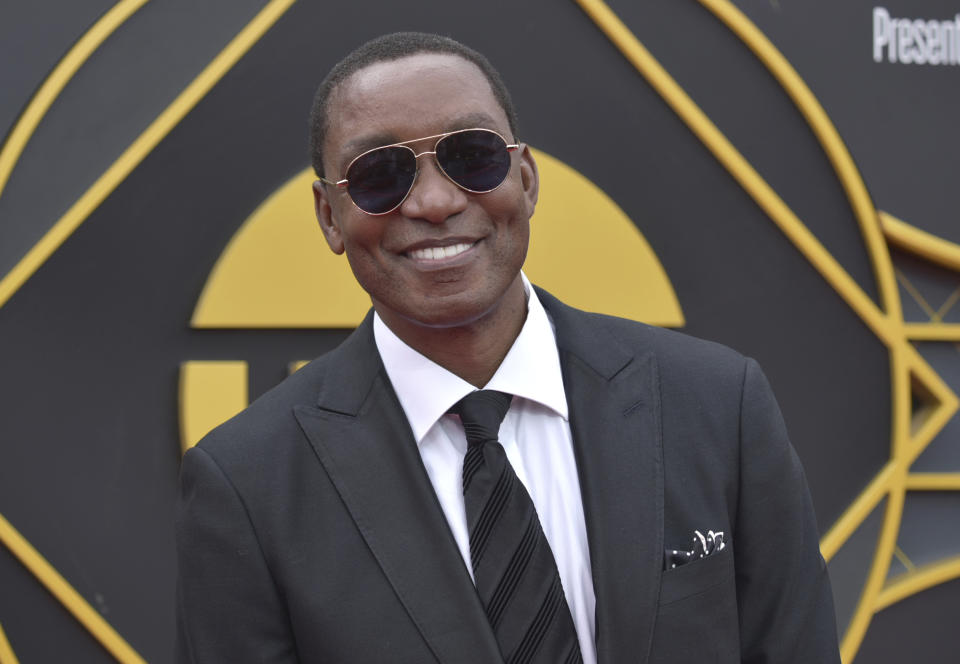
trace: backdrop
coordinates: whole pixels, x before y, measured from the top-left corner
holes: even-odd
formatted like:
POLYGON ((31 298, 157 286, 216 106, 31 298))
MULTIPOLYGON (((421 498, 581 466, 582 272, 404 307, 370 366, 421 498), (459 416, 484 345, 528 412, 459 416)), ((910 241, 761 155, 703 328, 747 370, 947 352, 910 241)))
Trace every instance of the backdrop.
POLYGON ((0 414, 0 662, 171 662, 175 567, 172 517, 181 451, 298 366, 342 341, 370 305, 342 259, 329 253, 312 216, 306 116, 314 88, 331 65, 360 42, 385 32, 409 28, 446 33, 484 52, 502 72, 520 110, 520 139, 534 146, 544 181, 526 270, 532 279, 584 308, 631 317, 720 341, 758 359, 771 379, 810 483, 834 588, 844 661, 873 664, 948 658, 960 648, 955 619, 960 590, 960 304, 960 226, 957 222, 960 85, 960 3, 941 0, 869 2, 704 0, 488 0, 484 3, 278 0, 40 0, 6 4, 0 11, 0 414))

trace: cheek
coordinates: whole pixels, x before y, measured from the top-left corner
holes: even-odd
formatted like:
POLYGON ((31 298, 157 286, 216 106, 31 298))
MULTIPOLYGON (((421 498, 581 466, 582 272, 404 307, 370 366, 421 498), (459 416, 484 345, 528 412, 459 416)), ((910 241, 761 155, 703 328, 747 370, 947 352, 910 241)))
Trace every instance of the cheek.
POLYGON ((341 236, 347 259, 358 282, 366 288, 385 270, 383 253, 380 246, 382 234, 378 232, 378 225, 367 220, 352 220, 342 227, 342 232, 341 236))
POLYGON ((376 242, 353 236, 345 245, 345 254, 359 282, 373 278, 378 271, 385 271, 383 256, 376 242))
POLYGON ((522 228, 517 231, 514 240, 516 244, 514 252, 514 258, 517 268, 521 267, 525 261, 529 246, 529 222, 524 222, 522 228))
POLYGON ((360 217, 361 213, 354 209, 341 217, 344 222, 340 225, 342 239, 348 254, 352 251, 358 253, 374 253, 379 252, 383 234, 382 230, 383 226, 378 218, 366 216, 360 217))
POLYGON ((496 206, 490 208, 490 213, 509 245, 509 251, 514 252, 521 250, 525 254, 529 239, 530 230, 529 218, 526 214, 526 210, 520 195, 514 195, 497 202, 496 206))

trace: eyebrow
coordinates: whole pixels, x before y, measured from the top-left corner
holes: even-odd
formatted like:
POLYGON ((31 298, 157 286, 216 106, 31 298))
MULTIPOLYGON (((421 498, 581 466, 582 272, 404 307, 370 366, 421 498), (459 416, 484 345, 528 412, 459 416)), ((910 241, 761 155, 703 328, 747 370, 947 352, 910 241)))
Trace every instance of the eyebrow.
MULTIPOLYGON (((387 133, 378 133, 359 137, 347 142, 341 151, 346 156, 342 158, 338 166, 341 174, 352 159, 367 151, 379 147, 391 145, 400 142, 395 135, 387 133)), ((449 124, 443 133, 472 128, 486 128, 498 131, 495 119, 485 112, 473 112, 458 117, 449 124)))

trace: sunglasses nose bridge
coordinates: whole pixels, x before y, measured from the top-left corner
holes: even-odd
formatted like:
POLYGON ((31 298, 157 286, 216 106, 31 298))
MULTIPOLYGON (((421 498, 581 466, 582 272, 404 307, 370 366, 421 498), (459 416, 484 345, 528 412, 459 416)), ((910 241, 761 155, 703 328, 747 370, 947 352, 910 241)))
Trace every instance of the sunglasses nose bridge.
POLYGON ((418 153, 414 151, 414 157, 417 165, 414 180, 411 184, 411 189, 414 187, 422 169, 421 169, 419 160, 420 156, 431 155, 434 157, 433 161, 438 171, 445 177, 449 179, 446 172, 440 164, 437 158, 437 150, 432 150, 430 151, 424 151, 418 153))
POLYGON ((435 149, 430 151, 424 151, 418 153, 414 151, 414 157, 416 164, 416 171, 414 180, 411 184, 411 189, 413 188, 420 173, 421 169, 419 159, 421 156, 431 155, 435 158, 433 160, 438 170, 446 177, 446 173, 440 164, 436 157, 437 153, 435 149))
POLYGON ((436 157, 436 150, 415 153, 417 167, 413 179, 401 205, 414 205, 409 212, 415 216, 436 223, 442 222, 462 206, 466 200, 463 192, 469 191, 452 179, 440 164, 436 157), (432 165, 420 167, 419 156, 433 155, 432 165))

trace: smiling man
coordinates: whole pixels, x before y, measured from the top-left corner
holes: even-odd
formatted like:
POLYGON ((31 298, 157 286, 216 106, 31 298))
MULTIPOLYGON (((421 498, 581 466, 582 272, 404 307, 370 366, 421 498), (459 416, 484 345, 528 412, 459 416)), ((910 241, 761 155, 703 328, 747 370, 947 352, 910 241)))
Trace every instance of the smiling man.
POLYGON ((314 165, 319 173, 344 174, 344 187, 322 179, 314 185, 317 215, 332 251, 346 254, 358 282, 370 294, 377 316, 406 344, 479 387, 489 380, 519 332, 526 314, 526 297, 520 274, 529 242, 529 222, 539 193, 536 166, 527 145, 509 149, 514 129, 481 69, 471 61, 449 53, 424 52, 367 65, 332 90, 313 122, 324 125, 322 159, 314 165), (402 159, 408 161, 403 186, 390 191, 400 200, 387 211, 367 212, 351 197, 370 196, 370 186, 380 186, 386 170, 402 159), (489 192, 474 195, 440 165, 462 159, 460 178, 473 178, 489 192), (497 181, 482 182, 498 165, 504 168, 497 181), (494 165, 468 163, 496 157, 494 165))
POLYGON ((452 663, 839 662, 832 599, 805 480, 768 385, 756 364, 721 346, 628 321, 579 312, 532 286, 522 272, 540 182, 531 150, 516 137, 516 115, 503 81, 483 56, 449 38, 400 32, 364 44, 333 68, 319 88, 310 120, 316 215, 331 251, 345 255, 374 307, 362 325, 338 348, 316 360, 209 435, 183 458, 178 526, 178 657, 181 662, 448 662, 452 663))

